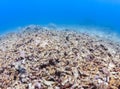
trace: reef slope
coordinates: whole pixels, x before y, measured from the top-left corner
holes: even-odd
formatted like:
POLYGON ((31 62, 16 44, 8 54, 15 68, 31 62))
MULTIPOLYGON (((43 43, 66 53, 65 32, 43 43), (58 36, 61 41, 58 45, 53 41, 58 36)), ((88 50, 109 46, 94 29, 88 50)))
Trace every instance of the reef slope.
POLYGON ((71 31, 67 31, 63 30, 62 31, 56 30, 50 30, 46 28, 34 25, 35 26, 28 26, 24 28, 22 32, 6 35, 7 36, 1 38, 0 43, 0 89, 120 89, 120 47, 119 43, 116 43, 109 40, 102 39, 98 36, 91 36, 90 34, 84 33, 79 33, 71 31))

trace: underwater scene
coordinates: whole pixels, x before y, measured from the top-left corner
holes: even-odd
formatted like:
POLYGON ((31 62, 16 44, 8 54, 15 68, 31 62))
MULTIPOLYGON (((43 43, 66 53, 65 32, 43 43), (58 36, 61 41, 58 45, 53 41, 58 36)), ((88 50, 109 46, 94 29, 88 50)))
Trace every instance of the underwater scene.
POLYGON ((1 0, 0 3, 0 89, 120 89, 120 27, 120 0, 1 0))

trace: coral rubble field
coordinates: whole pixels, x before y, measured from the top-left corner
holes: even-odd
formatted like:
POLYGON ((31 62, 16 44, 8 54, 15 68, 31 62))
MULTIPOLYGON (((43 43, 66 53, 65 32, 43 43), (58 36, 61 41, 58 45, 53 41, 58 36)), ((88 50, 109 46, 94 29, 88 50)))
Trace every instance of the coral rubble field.
POLYGON ((102 39, 98 36, 93 36, 89 34, 85 33, 77 33, 77 32, 61 30, 62 31, 56 30, 50 30, 40 26, 34 25, 32 26, 26 26, 22 32, 20 32, 6 35, 6 36, 0 38, 0 89, 120 89, 120 47, 119 43, 114 42, 110 40, 102 39))

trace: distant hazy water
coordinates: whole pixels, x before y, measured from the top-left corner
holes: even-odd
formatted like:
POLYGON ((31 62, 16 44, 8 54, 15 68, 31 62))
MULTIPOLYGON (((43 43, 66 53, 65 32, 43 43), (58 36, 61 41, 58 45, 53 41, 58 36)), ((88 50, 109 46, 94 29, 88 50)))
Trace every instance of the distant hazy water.
POLYGON ((0 34, 7 32, 8 32, 14 28, 31 24, 50 24, 48 23, 63 24, 71 25, 75 24, 78 25, 97 26, 102 27, 107 27, 112 29, 111 31, 115 32, 120 34, 120 2, 117 0, 76 0, 18 0, 1 0, 0 3, 0 34))

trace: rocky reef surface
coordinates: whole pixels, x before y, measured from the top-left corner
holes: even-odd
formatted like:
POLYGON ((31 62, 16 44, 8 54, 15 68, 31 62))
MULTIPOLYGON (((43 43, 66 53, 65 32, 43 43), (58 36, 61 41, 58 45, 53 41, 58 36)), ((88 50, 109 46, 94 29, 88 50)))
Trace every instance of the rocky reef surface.
POLYGON ((49 30, 49 28, 42 27, 37 25, 33 25, 22 28, 22 32, 14 33, 12 33, 0 38, 0 89, 120 89, 120 44, 112 41, 101 38, 99 36, 95 36, 85 33, 63 30, 49 30))

